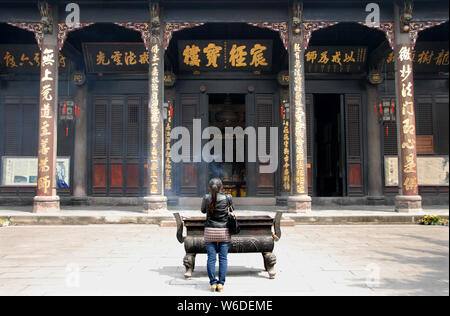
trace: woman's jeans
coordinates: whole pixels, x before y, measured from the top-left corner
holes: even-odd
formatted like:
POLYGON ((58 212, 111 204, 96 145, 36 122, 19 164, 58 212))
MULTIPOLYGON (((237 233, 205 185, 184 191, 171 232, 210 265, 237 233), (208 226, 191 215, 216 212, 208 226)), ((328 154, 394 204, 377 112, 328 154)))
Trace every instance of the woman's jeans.
POLYGON ((205 243, 208 256, 207 263, 207 270, 210 281, 210 285, 216 284, 220 284, 224 285, 226 277, 227 269, 227 257, 229 248, 231 243, 229 242, 207 242, 205 243), (219 256, 219 280, 216 279, 216 265, 217 253, 219 256))

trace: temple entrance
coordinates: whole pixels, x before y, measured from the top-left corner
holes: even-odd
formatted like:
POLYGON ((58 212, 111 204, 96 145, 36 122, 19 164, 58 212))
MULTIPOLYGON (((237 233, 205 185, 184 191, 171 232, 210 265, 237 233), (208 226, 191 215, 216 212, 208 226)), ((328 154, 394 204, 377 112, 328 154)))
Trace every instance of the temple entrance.
MULTIPOLYGON (((237 161, 236 154, 237 150, 243 150, 238 147, 239 142, 236 135, 233 135, 233 150, 232 154, 233 162, 226 161, 226 141, 227 137, 225 133, 225 128, 229 127, 233 128, 240 127, 245 130, 246 124, 245 116, 246 111, 245 98, 245 94, 209 94, 209 126, 219 128, 222 134, 222 145, 221 162, 213 162, 208 165, 208 179, 218 177, 222 179, 224 186, 224 192, 230 194, 234 197, 243 197, 247 196, 246 183, 246 163, 247 157, 243 156, 245 161, 237 161)), ((246 153, 245 142, 243 143, 244 148, 243 152, 246 153)), ((217 153, 214 153, 214 157, 216 158, 217 153)))
POLYGON ((180 204, 185 203, 189 197, 200 197, 208 191, 207 181, 212 177, 222 178, 225 192, 238 198, 245 197, 246 203, 255 197, 266 197, 275 204, 274 196, 278 193, 280 173, 277 168, 271 172, 264 172, 279 162, 279 154, 269 136, 273 131, 269 128, 280 126, 280 85, 276 77, 281 71, 288 68, 288 55, 278 32, 242 23, 205 23, 207 24, 174 33, 166 53, 165 67, 175 75, 177 79, 173 87, 165 89, 166 99, 173 98, 174 119, 173 126, 185 127, 189 131, 192 151, 189 158, 173 164, 173 186, 171 192, 165 191, 169 198, 175 200, 182 196, 180 204), (248 159, 247 134, 244 138, 244 148, 236 150, 237 145, 243 144, 233 135, 233 162, 225 160, 225 127, 246 129, 246 127, 263 128, 267 131, 266 154, 278 153, 277 157, 269 159, 248 159), (201 127, 201 131, 208 127, 217 127, 222 135, 221 154, 222 161, 214 161, 200 157, 210 139, 201 139, 201 151, 198 145, 199 134, 193 133, 201 127), (244 154, 243 159, 236 160, 237 153, 244 154))
POLYGON ((315 172, 316 177, 315 186, 316 195, 325 197, 330 196, 344 196, 345 165, 345 150, 343 118, 344 108, 341 95, 337 94, 314 94, 314 118, 315 134, 314 159, 316 163, 315 172))

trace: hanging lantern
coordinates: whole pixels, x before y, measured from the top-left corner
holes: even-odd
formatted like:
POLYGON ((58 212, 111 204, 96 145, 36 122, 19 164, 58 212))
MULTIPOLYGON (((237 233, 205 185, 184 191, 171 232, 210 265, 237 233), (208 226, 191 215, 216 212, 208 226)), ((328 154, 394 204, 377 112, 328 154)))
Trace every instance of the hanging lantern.
POLYGON ((377 104, 379 105, 374 105, 374 114, 378 117, 378 121, 385 126, 386 130, 386 136, 389 136, 389 127, 388 123, 391 122, 395 122, 396 118, 395 105, 395 99, 383 99, 377 104), (378 111, 377 109, 378 106, 378 111))
POLYGON ((59 102, 59 107, 58 111, 59 115, 59 120, 65 122, 65 136, 68 137, 69 135, 70 123, 75 121, 75 118, 80 116, 80 109, 75 103, 73 100, 63 100, 59 102))
POLYGON ((378 103, 379 104, 374 106, 374 112, 378 117, 379 122, 385 123, 386 122, 392 122, 396 120, 395 105, 395 99, 383 99, 378 103), (377 112, 377 108, 378 106, 378 110, 377 112))

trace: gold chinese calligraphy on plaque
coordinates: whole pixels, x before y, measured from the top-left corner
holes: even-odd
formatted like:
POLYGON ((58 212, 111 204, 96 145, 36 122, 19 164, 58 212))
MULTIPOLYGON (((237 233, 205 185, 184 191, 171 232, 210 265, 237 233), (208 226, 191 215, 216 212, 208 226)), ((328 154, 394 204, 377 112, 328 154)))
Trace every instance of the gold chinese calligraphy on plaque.
POLYGON ((267 71, 271 70, 272 58, 272 40, 214 40, 208 41, 204 40, 192 41, 179 40, 178 45, 179 61, 180 69, 184 71, 267 71))
POLYGON ((356 73, 365 71, 365 66, 367 58, 367 47, 343 46, 310 46, 304 55, 305 72, 312 73, 318 73, 323 72, 330 73, 356 73))
MULTIPOLYGON (((23 44, 13 45, 5 45, 1 44, 0 47, 0 69, 4 69, 5 71, 24 72, 39 72, 41 64, 41 54, 37 45, 27 45, 23 44)), ((65 69, 67 67, 68 61, 66 57, 60 52, 57 53, 57 59, 55 56, 55 61, 57 62, 57 66, 61 69, 65 69)), ((46 63, 45 59, 43 62, 46 63)))
POLYGON ((89 73, 134 73, 145 73, 149 71, 150 59, 150 53, 146 49, 143 43, 125 43, 121 42, 115 43, 106 42, 104 43, 83 43, 83 51, 85 59, 87 71, 89 73))
MULTIPOLYGON (((410 49, 410 58, 413 65, 412 67, 416 73, 431 73, 448 72, 449 68, 449 53, 448 42, 419 42, 415 47, 410 49)), ((386 71, 390 72, 394 72, 394 62, 395 60, 393 51, 391 51, 386 58, 386 71)))

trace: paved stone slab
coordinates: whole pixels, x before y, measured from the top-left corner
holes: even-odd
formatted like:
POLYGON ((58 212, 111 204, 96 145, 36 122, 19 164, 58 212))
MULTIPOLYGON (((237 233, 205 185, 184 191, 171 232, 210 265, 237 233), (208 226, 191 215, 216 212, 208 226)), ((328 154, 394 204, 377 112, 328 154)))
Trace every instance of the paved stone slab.
POLYGON ((283 228, 282 238, 275 246, 277 277, 273 280, 269 279, 260 254, 230 254, 226 287, 224 293, 210 293, 206 270, 206 254, 198 254, 192 280, 185 280, 183 264, 184 248, 175 238, 175 228, 152 225, 93 225, 89 226, 29 226, 0 228, 0 295, 247 295, 443 295, 449 295, 449 227, 410 225, 305 225, 283 228))

